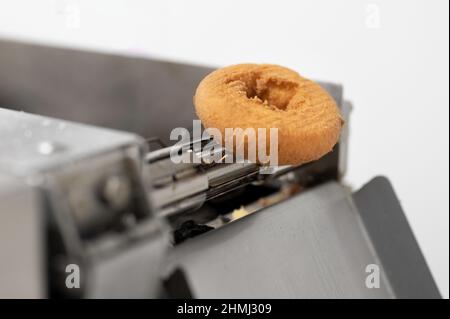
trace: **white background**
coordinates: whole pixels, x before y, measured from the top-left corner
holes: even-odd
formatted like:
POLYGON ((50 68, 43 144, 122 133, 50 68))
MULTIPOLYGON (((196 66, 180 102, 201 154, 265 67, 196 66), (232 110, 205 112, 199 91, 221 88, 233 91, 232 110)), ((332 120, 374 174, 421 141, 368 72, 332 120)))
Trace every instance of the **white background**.
POLYGON ((85 0, 36 1, 0 0, 0 37, 128 54, 158 57, 174 60, 214 66, 245 62, 259 62, 276 63, 290 67, 311 78, 343 83, 345 96, 354 103, 351 126, 348 183, 357 189, 376 175, 386 175, 391 180, 440 289, 445 298, 449 295, 449 44, 449 2, 445 0, 402 1, 398 0, 284 1, 161 1, 157 2, 132 0, 111 1, 85 0))

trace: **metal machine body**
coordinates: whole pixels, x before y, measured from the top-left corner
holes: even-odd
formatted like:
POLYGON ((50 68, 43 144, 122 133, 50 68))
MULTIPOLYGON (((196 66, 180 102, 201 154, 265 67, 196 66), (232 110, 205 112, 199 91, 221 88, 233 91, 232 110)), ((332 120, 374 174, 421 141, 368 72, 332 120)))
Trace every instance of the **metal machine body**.
MULTIPOLYGON (((0 297, 115 297, 286 298, 394 298, 439 297, 439 293, 389 182, 383 178, 376 178, 355 193, 340 182, 346 168, 347 127, 334 151, 315 162, 297 167, 279 167, 268 173, 253 163, 213 164, 201 160, 195 164, 175 164, 169 159, 170 147, 155 147, 153 136, 167 145, 170 128, 189 125, 194 117, 191 106, 184 108, 188 95, 208 69, 171 63, 11 43, 0 41, 0 66, 16 73, 8 78, 0 76, 0 106, 46 115, 0 109, 0 297), (65 285, 68 264, 80 265, 82 282, 81 288, 71 289, 65 285), (367 265, 379 266, 380 283, 379 288, 367 287, 367 265), (62 85, 54 95, 47 90, 64 76, 69 77, 71 86, 62 85), (39 82, 33 68, 44 65, 45 81, 39 82)), ((322 83, 338 103, 348 124, 350 104, 342 98, 342 88, 338 85, 322 83)), ((202 153, 189 144, 191 155, 202 159, 202 153)))

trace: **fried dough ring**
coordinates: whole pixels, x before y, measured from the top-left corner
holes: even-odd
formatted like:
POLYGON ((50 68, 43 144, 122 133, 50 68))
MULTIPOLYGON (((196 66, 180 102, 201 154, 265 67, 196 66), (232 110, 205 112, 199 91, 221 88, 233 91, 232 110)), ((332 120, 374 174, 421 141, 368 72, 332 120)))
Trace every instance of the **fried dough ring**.
MULTIPOLYGON (((194 102, 197 114, 206 128, 218 128, 224 136, 225 128, 252 128, 256 129, 261 128, 278 128, 278 165, 296 165, 309 162, 318 159, 330 151, 338 141, 343 122, 338 108, 332 97, 320 86, 314 82, 304 78, 294 71, 277 65, 259 64, 240 64, 219 69, 206 76, 199 85, 194 96, 194 102)), ((266 144, 268 150, 269 146, 269 140, 266 144)))

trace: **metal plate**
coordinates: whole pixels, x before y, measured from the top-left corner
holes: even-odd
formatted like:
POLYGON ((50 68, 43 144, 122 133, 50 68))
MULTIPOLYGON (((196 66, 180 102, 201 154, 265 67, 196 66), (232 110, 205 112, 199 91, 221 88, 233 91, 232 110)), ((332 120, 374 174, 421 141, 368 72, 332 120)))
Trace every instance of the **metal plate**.
POLYGON ((201 298, 389 298, 394 297, 382 267, 380 274, 380 288, 370 289, 366 287, 366 265, 376 264, 381 266, 376 254, 372 248, 356 208, 347 189, 336 182, 330 182, 274 206, 248 216, 219 229, 197 237, 175 248, 172 257, 172 269, 178 267, 183 270, 194 296, 201 298))
POLYGON ((45 224, 44 215, 40 208, 39 201, 39 196, 35 189, 29 187, 13 178, 0 175, 0 294, 0 298, 45 298, 47 288, 46 275, 46 249, 44 244, 45 234, 45 224))
POLYGON ((48 170, 49 168, 70 163, 83 158, 132 145, 139 145, 141 139, 133 134, 104 129, 71 122, 57 120, 37 115, 3 109, 0 108, 0 172, 21 176, 39 171, 48 170))
POLYGON ((355 193, 353 197, 372 243, 385 270, 393 291, 398 298, 441 298, 439 291, 411 229, 404 213, 389 181, 383 177, 377 177, 355 193))

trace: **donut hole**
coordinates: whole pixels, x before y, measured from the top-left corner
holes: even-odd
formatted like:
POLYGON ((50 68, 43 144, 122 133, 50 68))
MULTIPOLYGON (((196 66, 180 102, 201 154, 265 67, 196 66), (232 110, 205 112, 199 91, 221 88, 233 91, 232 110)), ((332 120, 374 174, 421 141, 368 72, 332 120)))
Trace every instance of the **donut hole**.
POLYGON ((257 81, 255 98, 256 97, 259 99, 265 104, 267 103, 268 105, 280 110, 286 110, 291 100, 297 91, 297 84, 295 83, 284 81, 270 80, 268 81, 257 81))
POLYGON ((268 80, 255 75, 241 80, 243 85, 244 90, 248 99, 257 100, 263 104, 276 109, 285 111, 294 95, 296 94, 298 84, 284 80, 269 78, 268 80))

